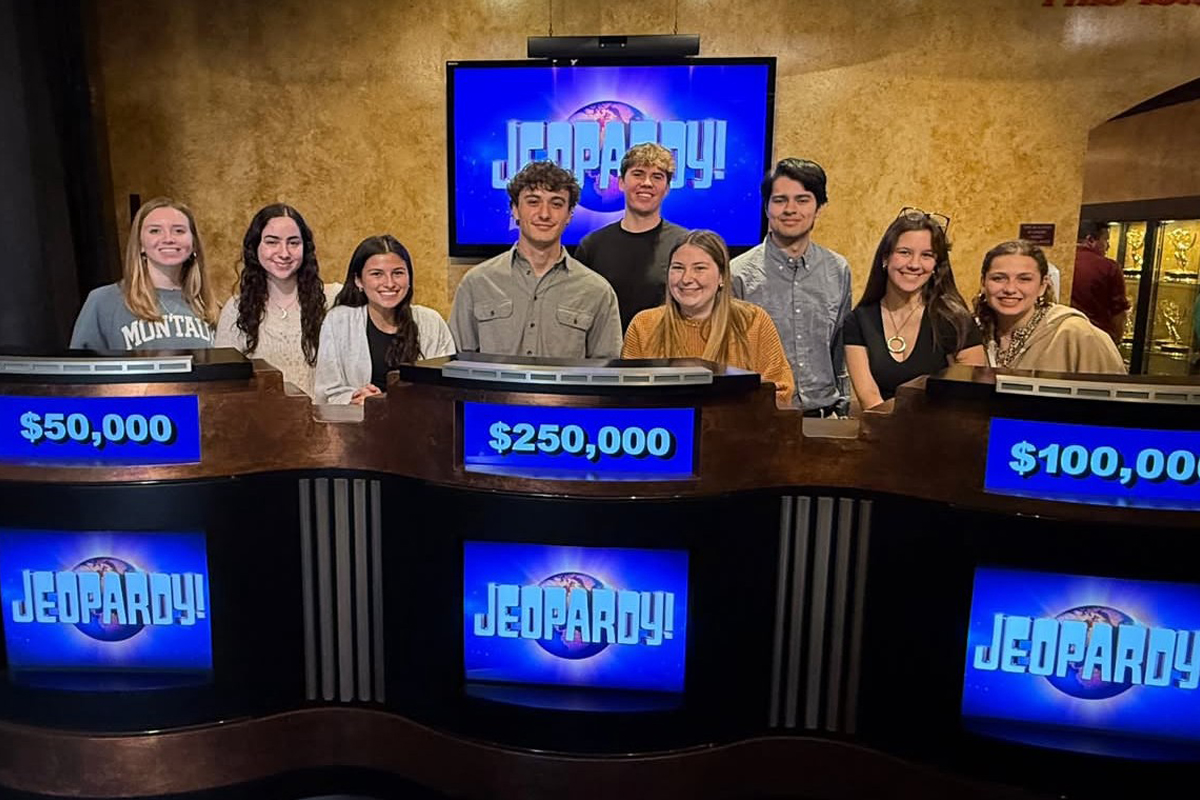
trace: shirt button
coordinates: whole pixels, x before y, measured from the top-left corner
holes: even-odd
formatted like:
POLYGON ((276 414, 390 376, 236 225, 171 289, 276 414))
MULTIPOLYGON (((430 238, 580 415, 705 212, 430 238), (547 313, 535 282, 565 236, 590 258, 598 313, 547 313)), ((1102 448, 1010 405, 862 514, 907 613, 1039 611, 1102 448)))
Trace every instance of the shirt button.
POLYGON ((529 326, 531 329, 535 328, 535 324, 534 322, 530 322, 529 326))
POLYGON ((527 350, 526 353, 528 355, 533 355, 533 351, 531 350, 527 350))

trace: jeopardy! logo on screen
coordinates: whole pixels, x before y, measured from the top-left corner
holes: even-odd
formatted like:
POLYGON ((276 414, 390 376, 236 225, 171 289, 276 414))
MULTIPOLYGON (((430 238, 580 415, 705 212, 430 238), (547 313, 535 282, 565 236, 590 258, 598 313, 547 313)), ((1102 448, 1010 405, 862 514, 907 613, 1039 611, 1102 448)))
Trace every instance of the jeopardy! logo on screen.
POLYGON ((684 688, 686 643, 687 553, 682 551, 574 547, 468 541, 464 545, 464 650, 466 678, 473 681, 580 686, 679 692, 684 688))
POLYGON ((9 668, 13 670, 82 671, 210 671, 212 658, 205 537, 199 533, 63 532, 0 529, 0 599, 9 668))
POLYGON ((758 191, 769 147, 773 67, 764 60, 749 59, 744 63, 701 62, 684 65, 499 65, 455 63, 449 71, 451 102, 453 235, 457 244, 508 244, 514 239, 506 187, 511 178, 531 161, 550 160, 574 174, 582 190, 574 216, 564 232, 564 244, 576 244, 585 233, 621 218, 626 200, 619 185, 621 160, 630 146, 654 142, 672 151, 676 166, 666 207, 669 218, 682 226, 715 228, 733 245, 757 244, 761 239, 761 208, 758 191))
POLYGON ((965 717, 1088 729, 1138 738, 1200 741, 1200 586, 1195 585, 982 568, 976 572, 968 642, 962 709, 965 717))

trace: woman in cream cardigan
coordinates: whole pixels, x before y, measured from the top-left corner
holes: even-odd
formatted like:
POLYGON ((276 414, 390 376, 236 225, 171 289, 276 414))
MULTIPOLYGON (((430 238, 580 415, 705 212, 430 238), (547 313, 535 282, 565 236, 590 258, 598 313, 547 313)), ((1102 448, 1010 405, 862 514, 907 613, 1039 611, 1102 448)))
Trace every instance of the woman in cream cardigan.
POLYGON ((990 365, 1012 369, 1086 373, 1121 374, 1126 372, 1122 357, 1109 336, 1091 324, 1081 311, 1052 302, 1049 295, 1048 264, 1041 248, 1025 240, 1012 240, 997 245, 985 255, 981 272, 981 289, 975 303, 975 313, 981 328, 990 365))
POLYGON ((432 309, 412 303, 413 279, 411 256, 403 245, 390 235, 368 237, 360 243, 351 257, 344 285, 322 324, 314 384, 314 399, 317 403, 340 404, 361 404, 366 397, 380 394, 386 386, 386 373, 400 364, 454 354, 456 349, 448 326, 438 313, 432 309))

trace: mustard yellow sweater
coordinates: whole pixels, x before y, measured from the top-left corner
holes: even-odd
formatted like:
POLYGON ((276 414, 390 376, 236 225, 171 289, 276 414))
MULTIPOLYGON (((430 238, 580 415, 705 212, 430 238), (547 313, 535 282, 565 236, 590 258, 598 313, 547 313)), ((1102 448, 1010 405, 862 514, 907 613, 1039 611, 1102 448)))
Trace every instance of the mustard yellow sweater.
MULTIPOLYGON (((728 365, 757 372, 763 380, 773 383, 776 388, 776 403, 781 408, 793 408, 794 379, 774 323, 761 307, 734 299, 735 305, 750 312, 751 319, 744 342, 734 342, 731 347, 728 365)), ((709 320, 698 322, 685 321, 686 335, 680 352, 668 353, 655 351, 651 344, 656 329, 665 315, 665 305, 637 313, 631 322, 625 335, 622 358, 646 358, 699 357, 703 354, 711 326, 709 320)))

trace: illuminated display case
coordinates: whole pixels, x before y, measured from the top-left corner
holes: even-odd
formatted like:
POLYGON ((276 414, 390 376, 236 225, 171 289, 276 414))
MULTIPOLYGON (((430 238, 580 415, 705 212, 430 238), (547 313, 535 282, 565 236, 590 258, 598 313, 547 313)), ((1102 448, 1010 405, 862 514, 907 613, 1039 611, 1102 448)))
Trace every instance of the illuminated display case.
POLYGON ((1200 198, 1178 198, 1167 200, 1083 206, 1082 217, 1109 221, 1109 246, 1106 255, 1122 266, 1130 307, 1119 347, 1131 374, 1190 375, 1200 371, 1200 338, 1197 334, 1197 297, 1200 292, 1200 198))
POLYGON ((1151 288, 1152 325, 1147 346, 1146 373, 1187 375, 1195 369, 1197 349, 1193 322, 1196 308, 1197 290, 1200 285, 1197 275, 1200 231, 1200 220, 1165 220, 1158 223, 1153 256, 1154 278, 1151 288))

